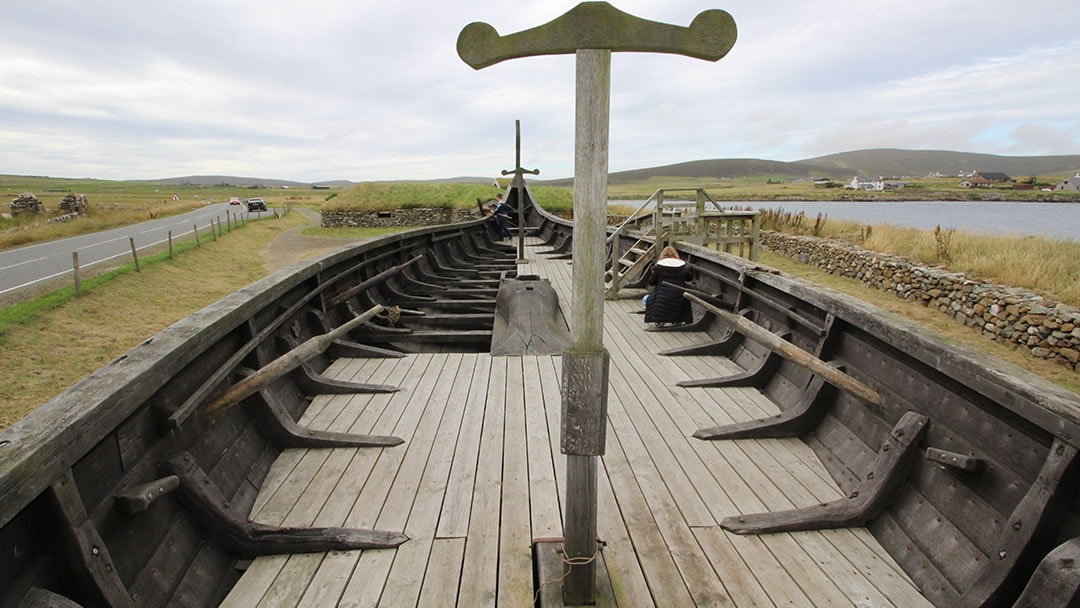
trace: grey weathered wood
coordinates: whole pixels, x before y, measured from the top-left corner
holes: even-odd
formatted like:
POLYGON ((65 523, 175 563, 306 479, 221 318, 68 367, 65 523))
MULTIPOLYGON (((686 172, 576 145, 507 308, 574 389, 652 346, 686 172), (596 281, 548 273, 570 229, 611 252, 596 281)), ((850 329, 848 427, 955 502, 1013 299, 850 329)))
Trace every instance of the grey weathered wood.
POLYGON ((253 373, 227 389, 222 395, 207 405, 206 415, 212 418, 219 415, 232 406, 258 391, 262 387, 302 365, 305 361, 325 351, 332 343, 356 327, 372 318, 384 310, 382 306, 376 306, 348 321, 332 331, 312 338, 253 373))
POLYGON ((709 10, 698 14, 688 28, 645 20, 623 12, 606 2, 583 2, 562 16, 546 24, 502 37, 489 24, 478 22, 470 23, 458 34, 457 51, 463 61, 475 69, 481 69, 505 60, 530 56, 573 53, 581 49, 602 49, 618 52, 649 52, 678 54, 714 62, 724 57, 733 45, 737 36, 735 21, 723 10, 709 10))
POLYGON ((780 357, 776 352, 768 351, 758 360, 755 366, 741 372, 722 377, 693 380, 679 381, 676 385, 687 388, 752 387, 761 387, 772 378, 780 362, 780 357))
POLYGON ((197 246, 197 247, 201 247, 201 244, 199 236, 197 224, 196 223, 193 227, 194 235, 197 246))
POLYGON ((561 387, 562 403, 561 428, 561 452, 568 455, 589 456, 599 456, 604 454, 606 434, 608 379, 610 357, 606 351, 595 353, 583 353, 571 350, 563 354, 563 361, 561 387))
POLYGON ((322 374, 314 371, 309 364, 305 363, 298 368, 292 371, 291 376, 300 388, 309 395, 330 394, 352 394, 385 393, 395 392, 401 389, 395 386, 360 383, 329 378, 322 374))
POLYGON ((402 358, 406 354, 395 351, 357 343, 349 340, 340 339, 334 341, 329 350, 330 354, 335 357, 389 358, 402 358))
POLYGON ((515 170, 502 170, 500 174, 505 175, 514 174, 511 186, 517 190, 517 208, 518 218, 517 227, 518 235, 517 264, 526 263, 524 237, 526 229, 525 225, 526 191, 523 175, 528 174, 539 175, 539 169, 530 170, 524 169, 521 165, 521 143, 520 120, 515 120, 515 170))
POLYGON ((493 326, 490 351, 491 355, 543 355, 561 353, 569 346, 569 330, 559 304, 558 296, 549 282, 533 275, 519 276, 513 279, 505 279, 501 282, 496 301, 495 317, 493 326))
POLYGON ((926 416, 913 412, 907 412, 891 431, 864 479, 847 498, 812 506, 783 511, 741 515, 726 518, 719 524, 725 529, 738 534, 752 534, 862 526, 882 513, 895 500, 907 478, 918 451, 918 445, 930 421, 926 416))
POLYGON ((251 407, 257 411, 256 420, 264 427, 272 442, 280 449, 293 448, 329 448, 346 447, 350 448, 373 447, 390 447, 402 444, 404 440, 398 437, 390 436, 346 433, 321 430, 302 426, 293 420, 283 402, 278 390, 271 385, 260 390, 260 399, 254 400, 251 407))
POLYGON ((32 587, 22 598, 18 603, 19 608, 83 608, 82 605, 66 597, 45 589, 37 587, 32 587))
POLYGON ((684 297, 696 302, 711 311, 724 321, 734 326, 736 330, 761 343, 771 350, 792 361, 809 369, 837 387, 861 398, 874 405, 881 406, 883 402, 880 393, 858 380, 838 370, 791 343, 783 340, 760 326, 739 316, 719 308, 690 293, 684 293, 684 297))
POLYGON ((391 277, 401 273, 407 267, 414 264, 424 258, 423 254, 412 258, 404 263, 391 267, 329 299, 327 303, 328 307, 336 306, 353 296, 389 279, 391 277))
POLYGON ((959 470, 970 472, 980 471, 985 464, 985 460, 974 456, 956 453, 936 448, 927 448, 925 456, 926 460, 959 470))
POLYGON ((1080 537, 1067 540, 1045 556, 1022 592, 1012 608, 1042 608, 1047 607, 1074 608, 1080 604, 1080 549, 1080 537))
POLYGON ((180 478, 179 496, 186 507, 194 513, 196 522, 217 542, 231 551, 247 557, 288 553, 304 553, 358 549, 393 548, 407 541, 408 537, 401 533, 357 528, 323 527, 307 528, 269 526, 240 519, 227 508, 227 500, 188 453, 182 452, 163 464, 164 469, 180 478))
POLYGON ((155 500, 166 494, 173 492, 179 487, 179 478, 171 475, 124 490, 113 495, 114 503, 117 508, 125 513, 132 514, 145 512, 155 500))
POLYGON ((695 438, 707 440, 757 438, 798 437, 815 429, 828 408, 823 402, 822 392, 826 384, 820 376, 814 376, 810 383, 793 406, 772 417, 700 429, 693 434, 695 438))
POLYGON ((106 605, 123 608, 136 606, 115 569, 108 549, 88 515, 77 489, 72 473, 70 469, 50 486, 50 494, 61 520, 60 531, 64 539, 66 550, 77 577, 85 587, 98 594, 106 605))
POLYGON ((978 579, 964 594, 962 604, 965 608, 1001 605, 1017 596, 1026 583, 1032 567, 1043 558, 1050 548, 1048 544, 1056 532, 1075 495, 1075 488, 1065 486, 1073 482, 1080 463, 1078 449, 1056 438, 1037 479, 1009 517, 1003 533, 998 541, 998 554, 982 571, 978 579))

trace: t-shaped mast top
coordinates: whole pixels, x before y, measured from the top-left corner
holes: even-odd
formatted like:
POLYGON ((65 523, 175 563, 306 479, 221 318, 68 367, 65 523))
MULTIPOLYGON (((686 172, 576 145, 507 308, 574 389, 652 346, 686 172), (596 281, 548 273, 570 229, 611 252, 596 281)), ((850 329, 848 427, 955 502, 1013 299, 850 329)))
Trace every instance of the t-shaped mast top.
POLYGON ((530 56, 574 53, 580 49, 606 49, 617 52, 652 52, 678 54, 714 62, 725 56, 735 43, 737 32, 734 20, 726 11, 715 9, 699 13, 687 28, 643 19, 624 12, 605 2, 583 2, 560 17, 546 24, 502 37, 491 25, 481 22, 470 23, 459 33, 456 50, 464 62, 478 70, 505 60, 530 56))

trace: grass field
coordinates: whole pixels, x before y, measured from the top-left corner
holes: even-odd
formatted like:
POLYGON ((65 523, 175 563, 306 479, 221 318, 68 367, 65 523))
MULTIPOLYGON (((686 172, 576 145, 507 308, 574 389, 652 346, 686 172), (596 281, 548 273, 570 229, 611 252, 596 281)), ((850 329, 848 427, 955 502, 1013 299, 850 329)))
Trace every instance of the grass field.
MULTIPOLYGON (((785 200, 997 200, 1039 201, 1052 196, 1080 202, 1080 193, 1042 192, 1037 188, 1032 190, 1015 190, 1009 185, 992 188, 960 188, 960 178, 905 179, 910 185, 902 189, 879 192, 855 191, 842 188, 843 183, 835 182, 837 187, 818 186, 808 182, 769 183, 770 177, 755 177, 727 179, 672 177, 655 176, 643 181, 623 184, 609 184, 608 191, 609 200, 643 200, 649 198, 657 189, 680 187, 704 187, 717 200, 729 201, 756 200, 764 201, 785 200)), ((1039 184, 1051 186, 1069 176, 1041 176, 1036 179, 1039 184)), ((676 198, 693 198, 693 193, 676 195, 676 198)))
POLYGON ((251 222, 244 227, 175 257, 152 263, 147 259, 141 273, 126 267, 83 285, 90 291, 75 299, 71 287, 0 311, 0 376, 0 429, 5 428, 82 378, 169 325, 267 274, 263 265, 251 252, 260 250, 283 230, 306 223, 298 212, 282 219, 251 222))
MULTIPOLYGON (((330 211, 369 211, 408 208, 443 208, 474 209, 477 199, 488 201, 504 190, 498 186, 480 184, 413 182, 368 182, 349 187, 336 196, 325 202, 323 209, 330 211)), ((530 187, 541 206, 550 211, 562 211, 572 209, 573 194, 571 189, 544 186, 530 187)))

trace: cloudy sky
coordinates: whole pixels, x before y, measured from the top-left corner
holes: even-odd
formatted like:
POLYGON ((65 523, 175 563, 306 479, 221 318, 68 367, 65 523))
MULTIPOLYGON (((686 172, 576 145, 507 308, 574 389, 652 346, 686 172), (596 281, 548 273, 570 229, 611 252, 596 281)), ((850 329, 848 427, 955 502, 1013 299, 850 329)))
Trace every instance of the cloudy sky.
MULTIPOLYGON (((0 0, 0 173, 142 180, 196 174, 221 174, 302 180, 426 179, 464 175, 493 175, 513 164, 514 119, 522 119, 523 165, 542 169, 541 179, 573 175, 574 57, 519 58, 475 72, 456 56, 456 35, 470 21, 486 21, 504 35, 551 21, 574 6, 572 1, 225 0, 0 0)), ((730 54, 716 64, 674 55, 619 54, 613 55, 610 163, 612 171, 701 159, 746 157, 792 160, 870 147, 940 149, 1013 155, 1080 154, 1080 3, 1075 0, 768 0, 731 0, 727 2, 616 0, 616 7, 644 18, 686 26, 700 10, 723 8, 734 16, 740 35, 730 54)))

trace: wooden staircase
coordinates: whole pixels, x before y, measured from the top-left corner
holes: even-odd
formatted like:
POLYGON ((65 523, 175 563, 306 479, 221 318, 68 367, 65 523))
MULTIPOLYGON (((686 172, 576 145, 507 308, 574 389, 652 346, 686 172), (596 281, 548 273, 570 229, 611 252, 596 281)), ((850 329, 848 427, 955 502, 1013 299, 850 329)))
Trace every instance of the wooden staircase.
POLYGON ((605 275, 605 298, 610 300, 618 297, 619 289, 630 282, 639 279, 649 263, 657 257, 657 248, 654 242, 644 240, 652 231, 647 231, 611 265, 605 275))

